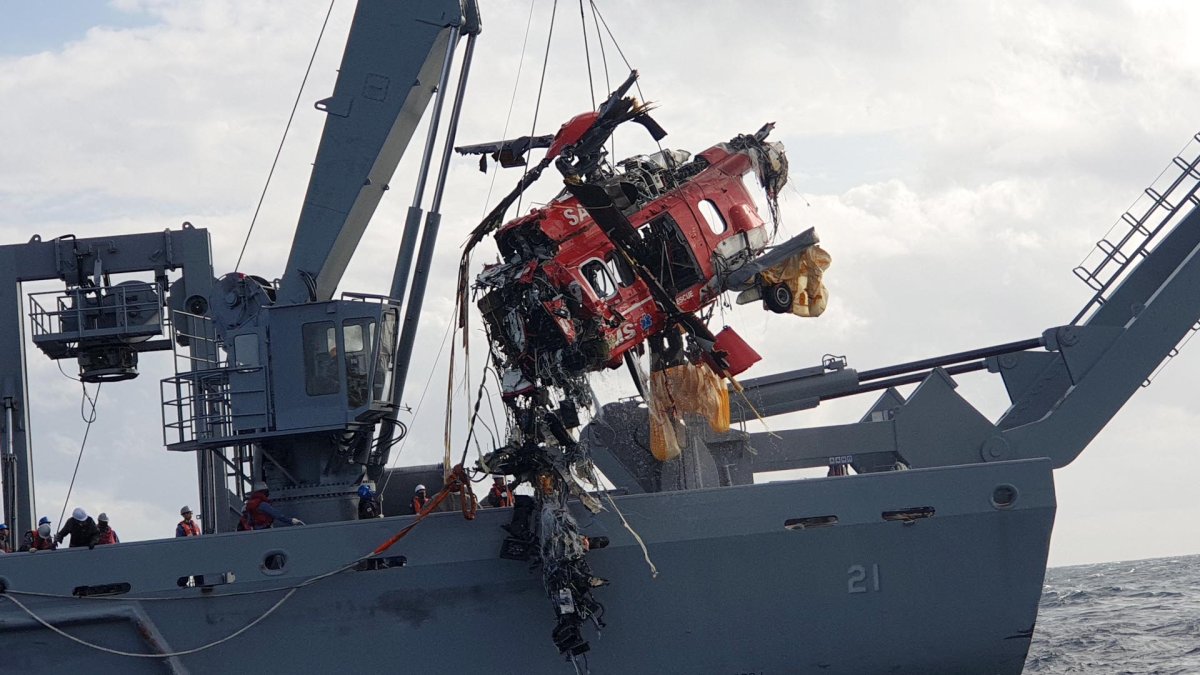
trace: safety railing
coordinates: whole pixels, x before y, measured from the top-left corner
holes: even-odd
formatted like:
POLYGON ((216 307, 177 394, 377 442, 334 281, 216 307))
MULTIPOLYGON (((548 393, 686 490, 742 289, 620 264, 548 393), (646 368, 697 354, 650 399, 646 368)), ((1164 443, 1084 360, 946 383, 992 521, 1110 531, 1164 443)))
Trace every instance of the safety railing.
POLYGON ((229 437, 232 433, 232 417, 228 391, 228 375, 224 368, 183 373, 161 381, 164 444, 168 446, 185 446, 218 438, 229 437))
POLYGON ((216 447, 244 442, 247 434, 265 430, 269 424, 269 405, 265 369, 261 366, 232 366, 224 356, 223 347, 210 318, 174 310, 171 314, 175 349, 176 376, 163 379, 160 383, 163 434, 164 444, 173 449, 192 449, 203 446, 216 447), (238 380, 236 390, 231 385, 231 378, 238 380))
POLYGON ((163 321, 159 295, 153 283, 127 283, 99 288, 75 288, 65 291, 52 291, 29 294, 29 311, 32 337, 35 343, 47 341, 67 341, 78 342, 86 339, 116 337, 137 337, 161 334, 163 321))
POLYGON ((1071 323, 1077 324, 1092 311, 1106 302, 1110 292, 1140 259, 1148 255, 1151 243, 1162 233, 1170 230, 1195 206, 1200 205, 1200 167, 1200 133, 1197 133, 1156 179, 1097 243, 1096 247, 1072 272, 1096 292, 1071 323))

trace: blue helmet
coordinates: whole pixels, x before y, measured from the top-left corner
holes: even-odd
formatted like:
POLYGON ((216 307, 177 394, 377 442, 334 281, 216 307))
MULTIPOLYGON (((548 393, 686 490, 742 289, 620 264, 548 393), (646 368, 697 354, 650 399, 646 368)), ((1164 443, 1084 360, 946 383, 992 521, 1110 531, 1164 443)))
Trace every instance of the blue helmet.
POLYGON ((38 522, 39 526, 43 524, 50 524, 51 522, 49 518, 45 516, 43 516, 38 522))
POLYGON ((372 497, 374 493, 370 485, 366 484, 363 484, 358 487, 357 493, 360 498, 368 498, 372 497))
POLYGON ((0 523, 0 531, 6 531, 9 529, 7 525, 8 524, 0 523))

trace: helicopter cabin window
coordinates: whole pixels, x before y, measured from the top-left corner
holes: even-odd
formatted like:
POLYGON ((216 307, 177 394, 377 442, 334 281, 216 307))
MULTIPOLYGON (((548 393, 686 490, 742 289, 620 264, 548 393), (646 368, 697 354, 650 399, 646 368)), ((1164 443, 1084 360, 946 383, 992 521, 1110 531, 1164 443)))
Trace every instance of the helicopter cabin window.
POLYGON ((302 335, 306 393, 311 396, 325 395, 337 393, 340 389, 338 378, 336 336, 333 322, 317 322, 302 325, 302 335))
POLYGON ((255 333, 247 333, 235 336, 233 341, 235 364, 238 367, 257 367, 260 365, 258 348, 258 335, 255 333))
POLYGON ((650 258, 650 271, 660 284, 675 296, 703 280, 702 272, 691 249, 690 243, 670 213, 664 213, 639 228, 643 245, 650 258))
POLYGON ((712 233, 717 234, 723 234, 727 229, 727 225, 722 215, 712 200, 705 199, 698 202, 698 208, 712 233))
POLYGON ((608 267, 603 261, 594 259, 584 264, 581 270, 585 278, 589 283, 598 297, 603 300, 610 298, 617 293, 617 285, 608 267))
POLYGON ((616 252, 612 252, 606 260, 606 264, 612 277, 618 280, 618 285, 622 288, 628 287, 636 281, 636 277, 627 260, 621 255, 616 252))
POLYGON ((346 351, 345 356, 348 402, 350 407, 357 408, 367 403, 369 390, 370 360, 375 330, 375 322, 370 319, 358 319, 343 323, 343 343, 346 351))

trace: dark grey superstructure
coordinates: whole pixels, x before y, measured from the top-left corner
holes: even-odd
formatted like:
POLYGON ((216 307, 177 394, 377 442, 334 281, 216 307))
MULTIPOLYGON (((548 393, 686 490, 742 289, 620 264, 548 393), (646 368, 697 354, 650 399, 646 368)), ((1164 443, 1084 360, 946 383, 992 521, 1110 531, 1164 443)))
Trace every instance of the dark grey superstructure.
MULTIPOLYGON (((356 521, 356 487, 385 477, 390 448, 401 429, 398 404, 437 227, 446 166, 480 21, 471 0, 401 3, 365 0, 359 3, 335 93, 318 105, 329 114, 289 262, 278 286, 240 273, 214 279, 207 231, 194 228, 92 239, 61 238, 0 247, 0 413, 4 509, 16 533, 34 528, 28 392, 21 318, 28 305, 35 344, 51 359, 77 359, 85 382, 111 382, 136 377, 138 354, 171 348, 182 367, 162 384, 165 445, 196 454, 205 536, 0 557, 0 654, 6 667, 27 672, 331 672, 402 658, 416 670, 571 673, 548 639, 553 623, 540 574, 526 562, 501 558, 513 509, 483 509, 473 521, 455 512, 456 496, 392 547, 380 546, 415 519, 410 514, 356 521), (445 140, 432 124, 389 296, 334 295, 347 262, 430 100, 439 120, 456 46, 468 41, 445 140), (243 500, 256 481, 266 481, 278 506, 305 521, 305 526, 234 532, 243 500), (433 149, 445 145, 429 214, 420 209, 433 149), (24 298, 22 282, 58 279, 66 290, 24 298), (109 276, 137 273, 147 281, 112 284, 109 276)), ((605 625, 577 667, 596 673, 1019 673, 1033 633, 1055 511, 1053 470, 1069 464, 1196 325, 1200 314, 1199 151, 1194 143, 1147 194, 1146 207, 1124 215, 1092 266, 1075 270, 1096 294, 1072 321, 1025 340, 860 373, 832 356, 813 368, 747 380, 732 401, 735 422, 805 410, 832 398, 875 392, 859 422, 761 433, 692 433, 679 458, 658 463, 648 451, 646 408, 637 400, 610 403, 579 437, 615 489, 595 516, 576 501, 570 507, 585 535, 610 542, 586 556, 594 573, 612 583, 598 590, 605 625), (956 393, 954 376, 979 370, 1001 375, 1012 405, 994 422, 956 393), (754 485, 755 472, 829 466, 827 477, 754 485), (895 387, 919 384, 906 398, 895 387)), ((394 470, 388 508, 403 506, 413 484, 442 478, 425 467, 394 470)))

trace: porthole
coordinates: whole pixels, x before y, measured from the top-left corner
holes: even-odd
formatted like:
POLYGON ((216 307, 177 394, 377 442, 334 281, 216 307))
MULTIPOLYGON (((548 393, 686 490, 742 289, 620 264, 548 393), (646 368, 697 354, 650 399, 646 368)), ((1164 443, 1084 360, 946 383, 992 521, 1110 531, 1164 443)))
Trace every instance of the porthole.
POLYGON ((260 569, 264 574, 271 575, 278 575, 283 573, 286 569, 288 558, 287 554, 281 550, 273 550, 264 554, 262 561, 260 565, 260 569))
POLYGON ((1002 484, 995 487, 993 492, 991 501, 994 507, 1000 509, 1006 509, 1012 507, 1018 497, 1018 491, 1016 487, 1010 484, 1002 484))

